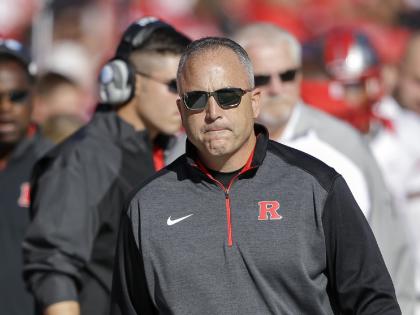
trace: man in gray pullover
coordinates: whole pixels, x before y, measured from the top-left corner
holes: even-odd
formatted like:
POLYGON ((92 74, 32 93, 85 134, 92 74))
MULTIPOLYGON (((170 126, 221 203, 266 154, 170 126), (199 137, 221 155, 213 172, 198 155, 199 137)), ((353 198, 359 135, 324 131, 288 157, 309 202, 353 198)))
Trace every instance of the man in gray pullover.
POLYGON ((177 77, 180 96, 178 105, 188 139, 186 153, 145 183, 135 192, 122 219, 114 269, 111 314, 380 314, 384 315, 401 314, 391 280, 370 227, 342 177, 330 167, 309 155, 269 140, 267 130, 254 122, 260 110, 260 91, 255 89, 252 67, 246 52, 235 42, 222 38, 206 38, 193 42, 181 58, 177 77))

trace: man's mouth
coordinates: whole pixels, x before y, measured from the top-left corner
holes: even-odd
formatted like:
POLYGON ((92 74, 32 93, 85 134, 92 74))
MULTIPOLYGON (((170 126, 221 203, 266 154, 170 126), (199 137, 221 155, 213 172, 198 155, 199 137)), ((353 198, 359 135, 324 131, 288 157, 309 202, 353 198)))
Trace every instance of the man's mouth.
POLYGON ((16 124, 12 121, 1 121, 0 119, 0 132, 2 132, 2 133, 15 131, 16 127, 16 124))

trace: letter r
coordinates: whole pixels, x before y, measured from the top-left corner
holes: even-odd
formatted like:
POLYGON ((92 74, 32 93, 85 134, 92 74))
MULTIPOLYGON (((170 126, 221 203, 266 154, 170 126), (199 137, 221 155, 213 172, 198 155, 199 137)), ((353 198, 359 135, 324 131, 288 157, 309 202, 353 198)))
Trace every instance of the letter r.
POLYGON ((280 207, 280 205, 278 201, 260 201, 259 203, 258 201, 259 209, 259 213, 258 220, 278 220, 282 219, 282 217, 277 211, 280 207), (268 219, 268 213, 270 217, 268 219))

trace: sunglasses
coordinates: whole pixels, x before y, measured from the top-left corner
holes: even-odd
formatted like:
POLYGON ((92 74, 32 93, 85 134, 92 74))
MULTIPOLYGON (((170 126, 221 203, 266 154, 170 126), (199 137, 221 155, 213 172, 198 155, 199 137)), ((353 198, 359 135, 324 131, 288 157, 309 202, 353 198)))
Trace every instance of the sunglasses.
MULTIPOLYGON (((279 73, 277 74, 281 82, 291 82, 295 80, 297 72, 300 70, 298 69, 291 69, 284 72, 279 73)), ((271 75, 255 75, 254 77, 255 85, 256 87, 268 85, 271 79, 271 75)))
POLYGON ((16 103, 22 103, 26 101, 28 97, 29 93, 27 90, 11 90, 11 91, 0 93, 0 100, 6 97, 9 102, 16 103))
POLYGON ((159 83, 166 85, 171 93, 177 93, 177 84, 176 79, 173 79, 168 81, 164 81, 154 77, 148 74, 138 71, 136 71, 136 73, 144 77, 159 83))
POLYGON ((213 92, 199 91, 194 91, 183 94, 182 99, 184 104, 188 110, 197 111, 203 110, 206 106, 210 97, 213 96, 219 106, 223 109, 227 109, 236 107, 240 104, 242 96, 249 92, 253 89, 244 90, 240 88, 223 88, 213 92))

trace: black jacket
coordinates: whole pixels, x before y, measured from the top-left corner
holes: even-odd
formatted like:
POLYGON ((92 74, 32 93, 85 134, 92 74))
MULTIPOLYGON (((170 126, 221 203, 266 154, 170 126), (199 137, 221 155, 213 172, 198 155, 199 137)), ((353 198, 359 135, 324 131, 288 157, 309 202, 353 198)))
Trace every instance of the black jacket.
POLYGON ((266 130, 257 127, 257 144, 245 167, 231 181, 227 188, 216 181, 199 161, 191 142, 187 147, 187 153, 159 173, 151 180, 143 184, 129 204, 127 213, 122 219, 114 272, 112 314, 244 314, 362 314, 401 315, 392 283, 369 225, 342 177, 331 168, 309 155, 269 140, 266 130))
POLYGON ((30 176, 33 166, 39 157, 53 145, 42 138, 38 132, 32 133, 18 144, 4 168, 0 170, 0 252, 3 258, 0 264, 0 314, 15 315, 28 315, 33 314, 33 300, 29 292, 25 289, 25 285, 22 276, 22 258, 21 243, 23 239, 25 231, 29 223, 29 214, 30 176))
POLYGON ((57 302, 69 300, 80 301, 82 314, 108 314, 112 274, 113 259, 119 221, 123 201, 132 188, 154 173, 152 147, 146 132, 137 132, 113 112, 100 112, 95 114, 91 122, 63 143, 50 151, 34 168, 31 214, 33 219, 24 241, 24 277, 37 302, 40 309, 57 302))

